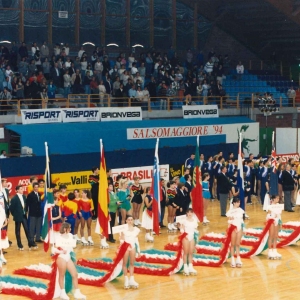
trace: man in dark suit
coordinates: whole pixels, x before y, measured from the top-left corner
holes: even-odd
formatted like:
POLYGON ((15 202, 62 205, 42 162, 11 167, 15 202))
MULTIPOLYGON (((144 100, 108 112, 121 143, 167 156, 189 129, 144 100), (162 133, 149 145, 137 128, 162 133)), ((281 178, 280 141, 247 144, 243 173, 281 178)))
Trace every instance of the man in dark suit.
POLYGON ((227 204, 228 194, 231 188, 231 185, 229 180, 226 175, 227 169, 225 166, 221 166, 220 169, 221 171, 217 177, 217 183, 219 194, 220 200, 220 204, 221 216, 226 216, 226 210, 227 204))
POLYGON ((23 194, 23 188, 21 185, 17 185, 19 186, 16 186, 16 190, 17 194, 11 199, 10 207, 10 211, 12 215, 15 222, 15 233, 17 241, 18 249, 23 251, 24 249, 21 240, 20 233, 21 223, 23 226, 28 243, 29 248, 34 247, 36 247, 36 244, 30 238, 28 229, 27 225, 26 208, 26 198, 23 194))
POLYGON ((284 192, 284 210, 290 212, 294 212, 294 210, 292 208, 292 203, 291 198, 292 192, 294 189, 294 179, 290 171, 291 171, 291 167, 290 164, 287 164, 286 167, 286 171, 285 169, 282 173, 282 188, 284 192))
POLYGON ((51 68, 50 72, 50 76, 53 81, 54 84, 58 89, 61 85, 61 73, 57 63, 55 63, 53 68, 51 68))
POLYGON ((166 197, 165 180, 162 178, 160 178, 161 195, 161 202, 160 200, 161 208, 161 219, 160 226, 161 228, 165 228, 166 227, 163 223, 165 213, 166 201, 166 197))
POLYGON ((41 243, 42 241, 40 237, 41 228, 42 224, 42 218, 41 199, 39 193, 38 194, 39 184, 34 182, 33 187, 33 191, 28 194, 26 202, 26 211, 28 211, 29 223, 29 230, 30 240, 34 240, 34 235, 36 235, 35 243, 41 243))
MULTIPOLYGON (((9 208, 9 190, 7 188, 7 180, 6 178, 2 178, 1 181, 3 191, 4 199, 5 210, 7 221, 9 221, 9 217, 10 213, 9 208)), ((3 229, 6 229, 8 232, 8 225, 3 229)), ((9 242, 10 246, 12 243, 10 240, 9 242)), ((4 250, 3 252, 5 252, 4 250)))

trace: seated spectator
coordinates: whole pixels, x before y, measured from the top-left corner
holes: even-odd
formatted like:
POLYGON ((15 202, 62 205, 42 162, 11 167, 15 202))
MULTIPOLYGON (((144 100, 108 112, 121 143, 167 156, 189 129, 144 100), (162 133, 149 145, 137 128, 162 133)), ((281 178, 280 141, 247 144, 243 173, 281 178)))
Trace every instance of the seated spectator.
POLYGON ((143 109, 147 110, 148 106, 148 101, 149 103, 150 96, 147 86, 145 86, 143 92, 142 106, 142 110, 143 109))
POLYGON ((104 84, 102 80, 101 80, 98 87, 100 100, 100 106, 103 107, 104 105, 104 97, 106 93, 107 92, 104 84))
POLYGON ((65 72, 64 76, 63 74, 64 86, 64 98, 68 98, 69 93, 70 95, 71 81, 71 76, 69 75, 69 71, 68 68, 65 72))
POLYGON ((160 98, 160 110, 166 110, 167 108, 167 88, 165 83, 163 81, 160 85, 160 89, 159 90, 158 95, 160 98))
POLYGON ((244 67, 241 62, 240 60, 236 68, 237 74, 237 80, 241 80, 244 73, 244 67))
POLYGON ((80 71, 79 69, 76 69, 76 71, 73 75, 72 73, 71 81, 73 88, 73 94, 80 94, 81 90, 81 86, 82 82, 80 71))
POLYGON ((50 77, 50 64, 47 57, 46 57, 42 65, 42 71, 44 75, 44 76, 48 81, 50 77))
POLYGON ((9 101, 12 99, 12 96, 10 92, 7 88, 8 87, 4 87, 2 92, 0 94, 0 115, 7 115, 7 111, 11 109, 11 107, 8 102, 9 101))
POLYGON ((54 54, 56 58, 57 59, 60 55, 61 51, 60 46, 58 43, 54 46, 56 47, 52 50, 54 50, 54 54))
POLYGON ((92 80, 92 76, 91 78, 90 73, 91 72, 87 71, 83 81, 83 83, 85 90, 85 94, 90 94, 91 92, 90 88, 90 84, 92 80))
POLYGON ((81 59, 84 53, 85 53, 84 48, 85 47, 81 46, 79 51, 78 54, 79 59, 81 59))
POLYGON ((138 71, 137 67, 136 69, 136 64, 135 61, 132 65, 131 71, 131 75, 134 77, 138 71))
POLYGON ((288 89, 287 94, 287 95, 289 102, 289 106, 293 106, 293 100, 296 96, 296 92, 293 86, 292 86, 288 89))
POLYGON ((144 87, 144 83, 143 79, 140 75, 138 71, 136 74, 136 78, 135 76, 134 81, 136 85, 139 80, 139 86, 140 84, 142 90, 144 87))
POLYGON ((214 64, 210 58, 209 60, 205 65, 204 69, 206 73, 210 74, 212 73, 214 64))
POLYGON ((145 64, 143 61, 138 69, 138 72, 141 77, 142 77, 142 78, 143 83, 146 75, 146 71, 145 64))
POLYGON ((31 60, 31 62, 29 66, 28 67, 28 76, 30 77, 34 75, 35 73, 36 75, 37 70, 36 63, 35 65, 35 60, 31 60))
POLYGON ((113 95, 115 95, 117 90, 120 89, 120 84, 121 84, 119 76, 117 76, 116 79, 113 84, 113 95))
POLYGON ((133 106, 141 106, 144 96, 143 91, 142 91, 140 86, 137 86, 136 94, 135 99, 135 105, 133 106))
POLYGON ((7 88, 7 90, 11 93, 13 90, 11 83, 9 80, 9 77, 6 77, 5 80, 2 85, 3 85, 3 88, 7 88))
POLYGON ((115 92, 115 102, 116 102, 118 107, 123 107, 125 101, 125 97, 127 97, 127 94, 125 92, 124 87, 122 83, 120 83, 120 87, 115 92))

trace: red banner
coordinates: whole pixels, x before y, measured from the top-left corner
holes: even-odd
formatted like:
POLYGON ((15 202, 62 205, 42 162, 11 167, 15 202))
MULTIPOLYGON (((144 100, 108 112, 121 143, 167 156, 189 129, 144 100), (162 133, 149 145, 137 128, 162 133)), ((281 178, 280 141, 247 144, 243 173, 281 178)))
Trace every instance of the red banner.
MULTIPOLYGON (((10 196, 15 195, 15 189, 17 185, 22 185, 24 188, 24 194, 27 194, 27 186, 30 185, 30 179, 31 175, 27 176, 10 177, 6 177, 7 181, 7 188, 9 189, 10 195, 10 196)), ((43 179, 44 177, 44 175, 36 175, 39 179, 43 179)))

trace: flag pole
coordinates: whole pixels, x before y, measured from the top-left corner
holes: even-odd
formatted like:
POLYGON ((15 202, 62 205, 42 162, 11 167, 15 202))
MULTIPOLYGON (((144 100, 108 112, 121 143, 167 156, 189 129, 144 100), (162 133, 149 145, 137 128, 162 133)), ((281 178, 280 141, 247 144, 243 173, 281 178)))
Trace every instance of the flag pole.
MULTIPOLYGON (((48 146, 47 142, 45 142, 46 160, 46 178, 45 183, 46 181, 46 194, 48 190, 48 188, 51 189, 51 181, 49 169, 49 155, 48 146)), ((52 215, 52 209, 51 211, 50 217, 51 221, 51 226, 50 230, 52 238, 52 242, 54 243, 51 243, 53 247, 55 242, 54 236, 52 215)), ((45 202, 45 198, 48 202, 48 196, 47 198, 45 194, 44 199, 45 202)), ((48 210, 48 203, 45 203, 45 204, 47 207, 48 210)), ((49 241, 51 242, 51 240, 49 236, 49 241)))

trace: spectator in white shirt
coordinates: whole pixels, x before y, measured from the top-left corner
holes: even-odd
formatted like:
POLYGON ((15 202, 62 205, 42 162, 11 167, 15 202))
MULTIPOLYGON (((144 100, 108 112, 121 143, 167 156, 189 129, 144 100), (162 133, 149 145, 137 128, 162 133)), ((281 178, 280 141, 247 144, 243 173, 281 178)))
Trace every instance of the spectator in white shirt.
POLYGON ((81 59, 82 56, 85 51, 84 50, 83 46, 82 45, 78 53, 78 57, 81 59))
POLYGON ((213 70, 214 64, 211 59, 205 64, 205 65, 204 69, 206 73, 211 74, 211 73, 213 70))
POLYGON ((144 86, 144 81, 142 77, 140 75, 138 71, 136 74, 136 78, 135 76, 134 81, 137 85, 137 81, 139 81, 139 85, 140 83, 142 90, 144 86))
POLYGON ((103 102, 105 94, 106 94, 106 90, 105 85, 104 85, 102 80, 101 79, 99 86, 98 85, 100 100, 100 106, 102 107, 104 106, 103 102))
POLYGON ((135 61, 135 59, 133 54, 132 52, 128 58, 128 68, 131 69, 133 64, 135 61))
POLYGON ((237 74, 237 79, 240 80, 242 79, 242 75, 244 74, 244 67, 241 62, 240 60, 236 68, 237 74))
POLYGON ((4 159, 7 158, 6 153, 6 151, 5 150, 1 150, 1 152, 0 159, 4 159))
POLYGON ((138 69, 136 67, 136 63, 135 62, 132 64, 131 73, 134 77, 138 71, 138 69))
POLYGON ((142 106, 142 110, 147 110, 148 106, 148 102, 150 98, 150 96, 147 86, 145 86, 143 92, 142 106))

